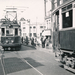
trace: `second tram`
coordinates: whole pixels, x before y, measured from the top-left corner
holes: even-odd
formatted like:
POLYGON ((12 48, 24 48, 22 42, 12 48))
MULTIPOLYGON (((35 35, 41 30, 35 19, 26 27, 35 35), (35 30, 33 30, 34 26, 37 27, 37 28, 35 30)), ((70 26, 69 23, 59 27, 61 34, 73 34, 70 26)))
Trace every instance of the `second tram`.
MULTIPOLYGON (((7 17, 3 19, 1 19, 2 24, 1 27, 1 46, 2 46, 4 50, 20 50, 21 46, 21 31, 20 26, 17 22, 17 18, 16 21, 14 18, 12 21, 7 17)), ((16 11, 7 11, 6 12, 7 15, 5 16, 7 16, 9 12, 11 13, 12 12, 16 13, 16 11)))
POLYGON ((20 26, 18 24, 6 23, 4 25, 4 22, 1 26, 1 34, 2 32, 1 37, 1 46, 2 46, 4 50, 8 50, 12 49, 13 50, 22 48, 21 47, 21 43, 20 30, 20 26))

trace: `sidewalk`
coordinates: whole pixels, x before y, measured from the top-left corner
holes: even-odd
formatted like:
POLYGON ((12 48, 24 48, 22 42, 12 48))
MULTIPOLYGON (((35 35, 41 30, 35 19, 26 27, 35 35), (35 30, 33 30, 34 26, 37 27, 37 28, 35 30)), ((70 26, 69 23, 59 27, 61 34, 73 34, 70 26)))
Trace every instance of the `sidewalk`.
POLYGON ((38 46, 39 45, 34 46, 30 44, 29 45, 21 44, 25 46, 26 46, 37 49, 38 50, 43 51, 49 53, 54 53, 53 50, 52 45, 51 45, 48 47, 42 48, 42 45, 38 46))
POLYGON ((53 48, 52 47, 46 48, 48 47, 42 48, 42 46, 38 47, 40 46, 35 47, 41 51, 52 52, 53 54, 53 48))

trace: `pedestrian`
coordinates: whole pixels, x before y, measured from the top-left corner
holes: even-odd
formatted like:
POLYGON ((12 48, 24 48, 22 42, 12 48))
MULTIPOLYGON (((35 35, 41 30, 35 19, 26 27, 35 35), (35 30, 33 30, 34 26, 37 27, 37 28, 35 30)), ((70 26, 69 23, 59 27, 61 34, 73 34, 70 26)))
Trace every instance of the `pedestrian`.
POLYGON ((22 44, 23 42, 23 36, 22 38, 22 44))
POLYGON ((27 35, 25 41, 25 42, 27 46, 29 42, 28 37, 27 35))
POLYGON ((46 37, 44 36, 42 40, 42 48, 45 48, 46 37))
POLYGON ((41 41, 39 37, 37 39, 37 44, 40 48, 41 42, 41 41))
POLYGON ((31 41, 31 45, 34 45, 34 38, 32 38, 31 41))
POLYGON ((50 41, 48 40, 50 40, 48 36, 46 39, 46 48, 49 48, 50 41))

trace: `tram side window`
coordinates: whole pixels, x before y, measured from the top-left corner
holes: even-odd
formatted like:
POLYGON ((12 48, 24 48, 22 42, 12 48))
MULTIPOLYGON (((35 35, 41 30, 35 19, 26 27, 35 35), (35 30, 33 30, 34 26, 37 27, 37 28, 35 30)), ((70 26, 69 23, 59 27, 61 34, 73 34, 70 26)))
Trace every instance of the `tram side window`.
POLYGON ((5 28, 3 28, 1 29, 2 35, 3 37, 5 34, 5 28))
POLYGON ((61 27, 65 28, 72 27, 72 10, 69 11, 62 14, 62 18, 63 26, 61 27))
POLYGON ((15 35, 18 35, 18 30, 19 29, 15 28, 15 35))

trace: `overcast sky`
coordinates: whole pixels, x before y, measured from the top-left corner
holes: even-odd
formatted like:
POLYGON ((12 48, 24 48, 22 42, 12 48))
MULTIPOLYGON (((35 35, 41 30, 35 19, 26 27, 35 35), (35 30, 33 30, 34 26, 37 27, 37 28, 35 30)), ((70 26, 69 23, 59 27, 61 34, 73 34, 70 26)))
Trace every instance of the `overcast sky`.
POLYGON ((4 15, 5 12, 3 11, 6 7, 7 6, 16 6, 20 9, 24 9, 21 7, 27 7, 29 8, 25 8, 25 9, 22 13, 21 10, 18 10, 18 19, 21 19, 19 18, 24 17, 26 19, 31 19, 31 22, 36 22, 36 16, 37 18, 37 22, 44 22, 44 0, 0 0, 0 19, 5 16, 4 15))

